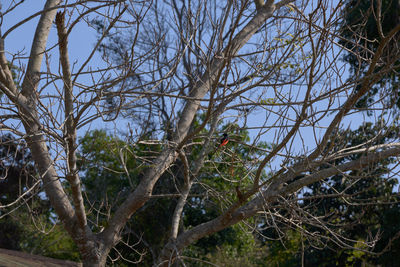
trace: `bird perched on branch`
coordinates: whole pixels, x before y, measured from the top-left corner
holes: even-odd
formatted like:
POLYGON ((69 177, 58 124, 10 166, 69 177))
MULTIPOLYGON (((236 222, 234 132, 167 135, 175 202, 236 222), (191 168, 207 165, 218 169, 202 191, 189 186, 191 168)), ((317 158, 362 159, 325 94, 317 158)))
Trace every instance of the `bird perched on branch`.
POLYGON ((222 139, 221 137, 220 143, 218 147, 219 148, 226 145, 229 141, 229 139, 228 134, 224 133, 222 139))
POLYGON ((209 158, 210 160, 213 155, 214 155, 216 151, 227 144, 228 144, 229 140, 229 137, 227 133, 224 133, 217 147, 215 148, 213 152, 209 154, 209 158))

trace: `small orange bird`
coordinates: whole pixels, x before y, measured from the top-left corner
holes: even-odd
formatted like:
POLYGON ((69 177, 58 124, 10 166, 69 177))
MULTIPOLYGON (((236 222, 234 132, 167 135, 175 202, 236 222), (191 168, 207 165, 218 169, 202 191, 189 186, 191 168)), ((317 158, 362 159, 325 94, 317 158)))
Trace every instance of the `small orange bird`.
POLYGON ((218 146, 219 148, 224 146, 229 142, 229 138, 227 134, 225 133, 224 133, 222 138, 221 138, 219 146, 218 146))
POLYGON ((209 159, 213 158, 212 157, 218 149, 226 145, 229 141, 229 139, 228 134, 224 133, 222 139, 221 137, 219 145, 215 147, 214 151, 212 152, 208 155, 209 159))

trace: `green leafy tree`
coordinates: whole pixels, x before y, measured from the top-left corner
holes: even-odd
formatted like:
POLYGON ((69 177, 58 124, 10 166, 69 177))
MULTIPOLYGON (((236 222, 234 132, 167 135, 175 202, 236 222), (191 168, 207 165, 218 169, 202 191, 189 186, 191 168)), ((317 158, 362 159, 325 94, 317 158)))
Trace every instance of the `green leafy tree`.
MULTIPOLYGON (((107 217, 112 215, 119 203, 138 183, 141 178, 140 173, 147 159, 162 149, 160 145, 152 144, 150 136, 144 138, 142 143, 132 146, 127 142, 102 130, 95 130, 90 132, 80 140, 81 150, 79 154, 79 167, 83 170, 82 179, 88 203, 92 208, 90 215, 91 227, 100 230, 105 227, 108 221, 107 217)), ((139 261, 142 266, 152 265, 162 249, 160 245, 168 239, 171 229, 165 227, 165 222, 172 220, 172 213, 184 181, 182 164, 179 160, 177 163, 154 188, 153 198, 132 218, 124 231, 124 241, 116 248, 124 255, 124 259, 133 262, 139 261), (134 245, 136 251, 132 251, 129 245, 134 245), (154 220, 155 213, 158 219, 154 220)), ((190 198, 185 206, 182 228, 189 228, 216 217, 220 211, 221 197, 216 192, 226 192, 225 201, 233 201, 237 196, 233 189, 235 182, 239 186, 246 186, 245 181, 239 183, 241 176, 249 172, 240 164, 244 157, 254 156, 254 151, 241 147, 239 143, 249 138, 245 131, 237 131, 231 138, 231 142, 224 149, 218 150, 210 161, 205 166, 204 177, 199 177, 199 183, 195 184, 190 198), (234 174, 225 180, 218 177, 218 173, 234 174), (237 161, 235 165, 225 164, 233 160, 237 161)), ((218 247, 221 253, 229 253, 233 256, 247 258, 246 254, 254 245, 254 238, 239 227, 232 227, 201 240, 189 248, 185 254, 189 257, 206 260, 214 257, 218 247)), ((199 152, 201 146, 194 146, 190 152, 194 158, 199 152)), ((111 253, 110 258, 118 259, 118 253, 111 253)), ((234 128, 233 124, 225 129, 234 128)), ((123 260, 117 264, 124 264, 123 260)))
MULTIPOLYGON (((278 262, 280 266, 297 266, 303 261, 306 266, 359 266, 367 263, 375 265, 390 266, 396 266, 395 260, 399 245, 398 234, 400 230, 400 221, 399 217, 400 209, 398 194, 394 193, 394 189, 398 182, 397 177, 386 177, 396 159, 383 159, 373 166, 369 166, 368 172, 362 168, 343 174, 333 176, 323 181, 312 184, 298 196, 300 206, 309 214, 314 214, 304 222, 300 232, 307 231, 326 238, 302 238, 298 234, 293 235, 293 231, 287 223, 281 221, 279 229, 281 233, 271 228, 267 231, 263 231, 263 236, 280 240, 272 242, 263 237, 266 246, 270 248, 271 257, 278 262), (336 232, 350 239, 361 241, 352 247, 344 248, 338 241, 324 226, 329 224, 331 229, 336 228, 336 232), (373 236, 379 236, 377 243, 370 243, 372 249, 362 243, 371 240, 373 236), (370 199, 377 199, 377 203, 371 204, 370 199), (328 197, 339 195, 341 197, 328 197), (358 185, 352 187, 354 183, 358 185), (368 177, 364 176, 368 173, 368 177)), ((334 141, 336 150, 340 150, 346 147, 358 146, 372 139, 371 146, 383 144, 390 139, 396 139, 400 129, 393 127, 385 131, 380 127, 375 126, 371 123, 367 123, 354 131, 349 130, 339 133, 334 141), (389 134, 381 135, 382 131, 389 134)), ((353 154, 328 164, 339 164, 356 159, 353 154)), ((283 217, 290 218, 290 211, 280 211, 283 217)), ((360 158, 362 154, 355 157, 360 158)))
POLYGON ((7 208, 14 202, 18 202, 20 206, 25 201, 27 201, 38 192, 37 190, 30 193, 21 199, 19 200, 20 192, 26 192, 34 183, 36 179, 34 177, 35 173, 32 164, 31 156, 24 142, 18 142, 12 135, 9 134, 0 136, 0 197, 0 204, 4 209, 0 210, 0 247, 8 249, 21 250, 21 241, 23 238, 22 230, 24 229, 23 224, 18 222, 15 215, 11 216, 5 216, 12 211, 12 208, 7 208))
MULTIPOLYGON (((100 230, 105 227, 108 221, 107 217, 112 215, 119 203, 138 183, 141 178, 140 174, 146 160, 163 148, 159 145, 152 144, 150 136, 144 138, 142 143, 132 146, 127 142, 102 130, 95 130, 80 139, 81 151, 79 155, 79 164, 81 169, 86 171, 81 174, 87 201, 92 208, 90 215, 91 228, 100 230)), ((117 248, 124 257, 118 264, 127 264, 131 262, 139 262, 143 266, 151 266, 157 258, 161 250, 160 245, 168 239, 171 229, 165 227, 165 221, 172 220, 173 210, 183 184, 183 169, 179 161, 154 188, 153 198, 132 218, 125 229, 123 241, 117 248), (135 251, 131 251, 130 245, 135 247, 135 251), (158 219, 154 220, 155 213, 158 219)), ((226 148, 217 152, 205 167, 204 177, 198 177, 200 182, 194 186, 192 195, 185 206, 182 227, 189 228, 216 217, 220 211, 220 197, 215 192, 226 191, 225 201, 231 201, 237 197, 232 189, 233 185, 232 180, 238 184, 240 176, 248 172, 240 163, 239 158, 248 157, 255 153, 243 148, 238 143, 248 138, 247 133, 242 131, 232 136, 232 140, 226 148), (217 173, 235 173, 227 180, 219 178, 217 173), (228 165, 224 162, 236 160, 237 166, 228 165)), ((254 238, 239 227, 232 227, 201 240, 189 248, 185 253, 188 257, 206 260, 217 256, 215 251, 237 257, 247 258, 247 254, 254 245, 254 238)), ((200 152, 200 146, 195 146, 190 153, 194 157, 200 152)), ((110 259, 118 259, 118 253, 110 253, 110 259)))
MULTIPOLYGON (((344 16, 341 25, 342 30, 340 43, 351 51, 344 56, 345 62, 349 63, 351 75, 356 76, 363 76, 367 74, 368 61, 371 57, 378 49, 384 38, 385 38, 400 25, 400 2, 397 0, 347 0, 345 3, 344 16)), ((358 101, 357 107, 364 108, 375 102, 379 92, 388 96, 386 105, 391 106, 395 104, 400 108, 400 94, 399 90, 400 86, 400 75, 398 74, 400 69, 400 63, 394 55, 396 48, 400 43, 400 33, 395 33, 388 46, 383 49, 382 61, 379 68, 375 70, 375 74, 388 66, 391 70, 384 75, 377 77, 378 82, 365 96, 358 101)), ((374 73, 369 73, 368 75, 372 77, 374 73)))
POLYGON ((22 141, 9 134, 1 135, 0 146, 0 174, 2 178, 0 181, 0 193, 1 197, 0 204, 2 208, 0 212, 0 247, 7 249, 24 251, 29 253, 42 255, 60 259, 79 260, 79 254, 75 245, 72 240, 65 231, 59 224, 55 224, 56 219, 48 201, 43 195, 40 195, 39 181, 33 164, 31 155, 26 144, 22 141), (11 206, 12 203, 17 203, 17 210, 13 211, 15 206, 11 206))

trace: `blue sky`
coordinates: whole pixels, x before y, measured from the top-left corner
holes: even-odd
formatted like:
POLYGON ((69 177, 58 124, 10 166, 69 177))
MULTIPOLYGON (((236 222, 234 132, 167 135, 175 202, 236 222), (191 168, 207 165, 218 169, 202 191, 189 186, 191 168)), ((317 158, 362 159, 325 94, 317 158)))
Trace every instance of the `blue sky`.
MULTIPOLYGON (((6 57, 10 61, 14 59, 14 65, 18 65, 26 66, 32 42, 38 21, 40 16, 36 16, 18 27, 8 34, 5 40, 6 57), (13 58, 13 55, 19 53, 18 58, 13 58)), ((82 21, 74 27, 70 34, 68 42, 68 47, 71 67, 76 71, 87 58, 91 52, 97 40, 97 34, 95 30, 89 27, 82 21)), ((21 21, 42 10, 46 1, 32 0, 26 0, 9 13, 4 16, 1 26, 1 33, 4 34, 12 27, 21 21)), ((56 52, 51 52, 49 60, 52 71, 61 71, 59 66, 58 55, 58 48, 55 46, 56 52)), ((52 47, 58 42, 57 34, 55 25, 53 24, 48 40, 47 48, 52 47)), ((77 133, 82 136, 87 129, 102 128, 106 126, 100 119, 91 124, 83 128, 77 133)), ((90 62, 91 68, 104 67, 104 64, 100 57, 100 55, 97 51, 90 62)), ((81 75, 77 81, 86 84, 91 84, 92 80, 87 76, 81 75)), ((2 11, 5 11, 12 1, 11 0, 2 1, 2 11)), ((44 60, 41 67, 45 71, 46 66, 44 60)), ((51 86, 49 90, 55 90, 51 86)))
MULTIPOLYGON (((69 46, 71 65, 75 63, 77 67, 84 62, 97 40, 97 34, 94 29, 89 28, 84 22, 80 22, 72 31, 69 40, 69 46)), ((8 59, 12 60, 10 55, 19 52, 23 53, 20 59, 24 65, 27 63, 27 59, 34 34, 36 25, 40 18, 37 16, 19 27, 10 33, 5 40, 5 46, 8 59)), ((30 16, 43 8, 45 1, 35 0, 25 0, 23 3, 10 13, 4 16, 1 27, 1 31, 3 34, 14 25, 24 19, 30 16)), ((313 130, 310 128, 301 130, 304 139, 298 137, 294 144, 298 146, 298 150, 302 150, 301 146, 303 139, 306 145, 311 144, 308 149, 312 149, 315 144, 313 136, 314 134, 313 130)), ((360 123, 365 120, 373 120, 376 118, 367 118, 364 113, 359 113, 345 120, 345 128, 350 124, 352 129, 357 128, 360 123)), ((260 126, 259 123, 263 121, 266 115, 264 110, 260 112, 250 120, 248 126, 260 126)), ((49 48, 57 43, 57 36, 54 24, 49 37, 48 46, 49 48)), ((103 63, 98 52, 94 57, 91 62, 93 66, 101 67, 103 63)), ((90 128, 102 128, 107 125, 98 120, 90 128)), ((58 66, 58 59, 54 57, 51 61, 53 65, 53 70, 57 70, 58 66)), ((263 136, 262 141, 268 141, 273 140, 273 130, 272 134, 263 136)), ((11 0, 6 0, 1 2, 3 7, 3 12, 11 2, 11 0)), ((116 124, 112 123, 106 128, 111 129, 117 128, 116 124)), ((334 114, 330 114, 326 122, 328 122, 333 118, 334 114)), ((119 121, 119 128, 124 128, 125 125, 119 121)), ((80 131, 80 135, 88 129, 85 128, 80 131)), ((52 53, 52 57, 58 56, 58 53, 52 53)))
MULTIPOLYGON (((94 30, 88 30, 88 27, 78 24, 72 31, 69 40, 69 50, 73 51, 70 55, 71 59, 71 63, 74 62, 82 63, 83 60, 91 50, 96 41, 96 34, 94 30)), ((5 41, 6 52, 15 53, 22 50, 27 57, 29 54, 31 41, 33 38, 36 27, 39 17, 37 16, 17 28, 11 32, 5 41)), ((1 27, 2 34, 19 22, 24 19, 39 11, 43 8, 45 1, 41 0, 26 0, 10 13, 5 15, 1 27)), ((57 36, 55 28, 54 24, 49 37, 48 48, 53 44, 57 43, 57 36)), ((13 1, 7 0, 2 2, 3 10, 13 1)))
MULTIPOLYGON (((69 38, 69 51, 71 65, 76 64, 75 70, 84 62, 97 40, 97 34, 94 29, 89 28, 83 21, 74 27, 69 38)), ((5 44, 8 59, 11 60, 10 55, 19 52, 23 52, 21 59, 23 64, 27 64, 27 59, 34 34, 36 25, 39 19, 38 16, 18 27, 7 36, 5 44)), ((1 26, 2 33, 4 33, 14 25, 24 19, 39 11, 43 8, 45 1, 31 0, 25 0, 23 3, 10 13, 4 16, 3 22, 1 26)), ((248 126, 260 126, 259 122, 264 120, 266 115, 264 111, 260 111, 248 121, 248 126)), ((57 43, 57 34, 54 24, 50 33, 47 47, 51 47, 57 43)), ((98 52, 91 61, 91 65, 101 67, 103 63, 98 52)), ((50 58, 53 71, 59 68, 57 58, 50 58)), ((107 125, 98 120, 90 128, 102 128, 107 125)), ((309 136, 313 135, 312 129, 303 129, 301 133, 305 136, 309 136)), ((268 141, 273 140, 274 136, 273 130, 271 134, 263 137, 264 141, 268 141)), ((7 0, 2 2, 3 10, 13 1, 7 0)), ((116 128, 116 124, 110 123, 107 128, 110 129, 116 128)), ((54 52, 50 57, 58 57, 58 52, 54 52)), ((80 81, 90 83, 90 80, 86 80, 84 76, 80 81)), ((301 138, 297 137, 299 148, 302 141, 301 138)), ((313 140, 305 140, 306 144, 310 141, 310 144, 314 145, 313 140)), ((88 128, 84 128, 78 134, 84 133, 88 128)), ((257 134, 257 129, 252 133, 257 134)), ((45 68, 45 64, 42 64, 43 68, 45 68)), ((119 126, 121 125, 121 121, 119 121, 119 126)))

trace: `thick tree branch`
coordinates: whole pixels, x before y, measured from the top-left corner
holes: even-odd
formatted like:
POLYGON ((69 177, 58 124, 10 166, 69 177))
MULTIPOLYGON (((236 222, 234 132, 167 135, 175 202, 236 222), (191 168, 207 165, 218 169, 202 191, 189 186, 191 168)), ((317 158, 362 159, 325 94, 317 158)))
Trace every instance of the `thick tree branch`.
POLYGON ((400 155, 400 143, 394 143, 390 145, 394 147, 382 151, 370 153, 360 157, 360 159, 351 161, 338 166, 334 166, 317 172, 300 179, 292 182, 288 185, 282 188, 282 194, 290 194, 295 192, 303 187, 331 176, 345 172, 351 170, 361 170, 366 167, 372 164, 378 163, 378 162, 388 158, 400 155))
MULTIPOLYGON (((148 169, 139 185, 128 197, 116 212, 114 216, 111 220, 109 226, 101 235, 109 248, 119 240, 119 234, 122 228, 133 213, 145 203, 149 199, 154 185, 162 174, 175 160, 177 156, 177 152, 173 149, 166 149, 154 162, 152 167, 148 169)), ((190 94, 190 96, 196 99, 202 99, 216 81, 218 74, 225 65, 227 61, 238 52, 265 22, 272 14, 275 9, 274 5, 271 3, 265 5, 261 12, 258 12, 249 22, 232 40, 222 54, 214 57, 209 66, 190 94)), ((173 143, 178 145, 184 141, 188 133, 194 117, 200 105, 200 100, 188 100, 184 106, 181 117, 173 136, 173 143)), ((279 3, 290 2, 291 1, 283 1, 279 3)))
POLYGON ((181 193, 181 195, 176 206, 172 217, 172 221, 171 242, 175 242, 178 234, 178 227, 181 220, 183 209, 188 197, 195 178, 198 174, 204 164, 204 160, 207 155, 210 151, 210 145, 211 137, 215 131, 218 121, 218 117, 222 111, 221 109, 218 113, 213 116, 210 126, 209 136, 204 143, 199 155, 198 159, 194 163, 193 170, 190 174, 190 167, 186 157, 182 151, 179 156, 183 162, 184 167, 185 183, 181 193))
MULTIPOLYGON (((221 70, 230 59, 237 53, 239 49, 243 47, 247 42, 273 13, 276 7, 271 3, 269 6, 265 6, 262 10, 262 12, 257 13, 253 18, 231 41, 222 53, 222 54, 214 57, 204 75, 200 79, 197 86, 192 91, 189 95, 197 99, 202 99, 215 82, 221 70)), ((186 104, 182 112, 183 116, 179 120, 177 129, 175 133, 174 140, 178 144, 184 141, 190 126, 199 106, 200 102, 199 100, 189 100, 186 104)))
POLYGON ((332 133, 337 126, 341 121, 344 116, 348 113, 358 100, 370 90, 372 85, 381 79, 381 74, 379 73, 375 74, 376 69, 379 61, 380 60, 385 48, 388 44, 391 39, 400 31, 400 23, 381 41, 375 53, 368 70, 365 75, 363 79, 361 84, 361 88, 353 93, 351 97, 346 101, 328 127, 321 141, 316 149, 308 157, 308 162, 313 160, 320 155, 330 138, 332 133))
MULTIPOLYGON (((326 145, 332 136, 332 134, 347 113, 354 107, 355 103, 371 89, 371 86, 381 79, 382 75, 391 67, 386 65, 385 68, 379 72, 375 73, 379 61, 385 49, 389 42, 400 30, 400 25, 397 25, 381 42, 372 60, 368 70, 361 82, 361 86, 358 90, 353 92, 353 93, 342 106, 339 111, 331 122, 326 130, 322 139, 311 154, 303 160, 293 166, 287 170, 281 179, 274 181, 277 183, 286 183, 292 179, 301 172, 307 168, 311 168, 311 163, 317 158, 323 154, 323 150, 326 145)), ((323 155, 323 157, 328 157, 327 155, 323 155)), ((280 170, 284 172, 284 169, 280 170)))
POLYGON ((56 14, 57 9, 52 9, 61 3, 61 0, 47 0, 43 10, 48 10, 41 15, 37 26, 32 44, 31 50, 25 76, 22 85, 22 94, 26 96, 34 94, 39 82, 40 74, 39 74, 41 67, 43 56, 46 48, 47 40, 53 20, 56 14))
MULTIPOLYGON (((56 8, 50 11, 42 13, 39 23, 36 30, 32 47, 31 54, 23 84, 23 92, 30 99, 26 101, 26 107, 19 106, 20 111, 27 135, 27 143, 32 153, 33 158, 38 168, 40 176, 44 179, 44 187, 48 196, 60 219, 71 233, 74 233, 74 229, 75 213, 65 193, 59 180, 51 159, 50 158, 48 149, 43 136, 40 130, 40 126, 37 113, 36 97, 34 92, 39 82, 38 77, 44 50, 45 50, 47 39, 53 20, 56 14, 56 8)), ((48 0, 44 9, 48 9, 59 4, 62 1, 48 0)))
POLYGON ((54 167, 54 163, 50 157, 49 151, 44 137, 43 128, 39 120, 37 105, 37 97, 36 90, 39 84, 41 64, 51 26, 57 11, 56 6, 62 1, 56 0, 48 0, 45 5, 44 9, 48 11, 42 13, 35 33, 30 56, 24 79, 22 85, 22 94, 18 94, 14 102, 18 107, 20 117, 26 132, 26 139, 39 174, 43 181, 43 187, 50 201, 52 206, 66 229, 75 241, 83 256, 87 253, 93 256, 94 246, 94 242, 88 242, 83 236, 90 236, 90 229, 87 227, 83 228, 79 226, 75 211, 70 202, 67 195, 64 191, 58 175, 54 167))
MULTIPOLYGON (((167 245, 165 249, 173 250, 180 250, 193 243, 199 239, 217 232, 254 215, 258 212, 263 211, 263 207, 274 201, 280 196, 284 196, 295 192, 303 187, 332 176, 338 174, 351 170, 356 170, 364 168, 372 164, 375 164, 383 159, 400 155, 400 143, 392 143, 393 147, 383 151, 370 153, 356 160, 337 166, 325 169, 305 177, 279 189, 275 187, 269 187, 258 196, 231 214, 228 221, 223 214, 212 220, 194 227, 178 236, 174 243, 170 241, 167 245)), ((168 258, 163 258, 162 262, 168 262, 168 258)))
POLYGON ((190 179, 190 175, 189 164, 185 154, 181 151, 179 154, 179 158, 180 158, 183 164, 184 170, 184 183, 183 187, 181 191, 181 197, 179 198, 173 214, 172 219, 171 228, 172 226, 171 235, 170 239, 176 239, 178 234, 179 226, 181 219, 181 215, 188 196, 189 195, 192 184, 193 181, 190 179))
POLYGON ((76 124, 74 120, 74 106, 73 86, 71 76, 70 65, 69 61, 67 33, 64 23, 64 13, 58 12, 56 16, 56 23, 59 41, 60 62, 62 67, 64 88, 65 124, 64 135, 67 158, 67 172, 66 177, 71 186, 73 201, 78 222, 82 230, 87 226, 87 223, 84 205, 81 189, 81 185, 77 169, 76 144, 76 124))
MULTIPOLYGON (((5 52, 4 39, 0 37, 0 81, 3 85, 1 86, 4 88, 3 91, 9 98, 14 98, 17 96, 18 90, 13 80, 12 74, 9 68, 8 64, 9 64, 5 56, 5 52)), ((1 31, 0 34, 1 36, 1 31)))

